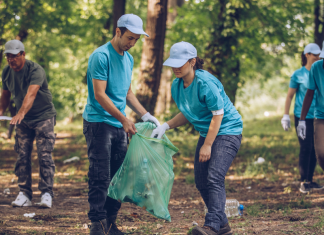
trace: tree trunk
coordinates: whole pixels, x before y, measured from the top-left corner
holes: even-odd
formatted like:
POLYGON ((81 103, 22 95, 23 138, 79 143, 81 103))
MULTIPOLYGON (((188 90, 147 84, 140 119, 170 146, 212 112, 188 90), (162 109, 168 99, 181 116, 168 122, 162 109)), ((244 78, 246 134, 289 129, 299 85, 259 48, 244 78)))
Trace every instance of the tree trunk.
MULTIPOLYGON (((160 86, 154 113, 156 114, 154 115, 160 115, 164 113, 168 113, 170 109, 170 107, 172 100, 171 92, 172 74, 172 70, 168 67, 164 67, 163 70, 161 77, 160 86)), ((168 3, 167 24, 167 28, 171 28, 174 23, 175 20, 177 15, 177 11, 176 8, 182 6, 184 2, 184 0, 169 0, 168 3)), ((169 56, 169 52, 168 52, 166 53, 165 54, 165 58, 169 56)))
POLYGON ((207 70, 218 78, 222 82, 225 91, 228 96, 234 105, 235 102, 235 97, 238 86, 239 81, 240 65, 236 52, 238 45, 238 36, 235 29, 233 32, 225 34, 223 32, 235 26, 235 21, 239 22, 239 10, 234 8, 230 13, 226 14, 226 6, 227 0, 219 0, 219 10, 211 13, 211 17, 213 22, 212 41, 208 46, 206 55, 207 61, 207 70))
POLYGON ((314 3, 315 7, 314 12, 314 21, 315 25, 314 34, 314 39, 315 43, 322 47, 322 44, 324 40, 324 4, 319 0, 315 0, 314 3))
MULTIPOLYGON (((146 32, 150 37, 145 38, 143 48, 137 87, 136 96, 140 102, 146 109, 149 112, 154 116, 154 109, 156 104, 160 83, 162 69, 164 48, 164 44, 166 28, 167 12, 167 8, 168 0, 148 0, 148 8, 146 28, 146 32)), ((138 117, 134 118, 138 120, 138 117)))
POLYGON ((123 15, 125 14, 125 12, 126 0, 114 0, 113 15, 113 35, 114 37, 116 33, 117 23, 118 19, 123 15))

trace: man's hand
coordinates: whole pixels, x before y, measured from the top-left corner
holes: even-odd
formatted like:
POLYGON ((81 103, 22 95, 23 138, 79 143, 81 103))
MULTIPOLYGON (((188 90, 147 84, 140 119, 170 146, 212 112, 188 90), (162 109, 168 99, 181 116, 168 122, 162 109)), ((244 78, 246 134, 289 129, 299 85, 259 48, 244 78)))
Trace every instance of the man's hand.
POLYGON ((210 159, 211 155, 211 146, 209 145, 204 144, 201 148, 199 154, 199 162, 206 162, 210 159))
POLYGON ((166 130, 170 129, 169 125, 166 123, 162 124, 164 125, 159 126, 155 129, 153 131, 150 137, 153 138, 155 138, 156 135, 158 139, 161 139, 164 134, 166 130))
POLYGON ((20 124, 22 120, 23 120, 25 115, 23 113, 19 113, 18 111, 18 114, 14 116, 10 122, 11 125, 16 125, 17 123, 20 124))
POLYGON ((137 131, 134 123, 130 120, 126 118, 125 119, 122 123, 124 129, 126 133, 128 133, 132 135, 134 135, 137 131))
POLYGON ((305 120, 300 120, 297 127, 297 134, 300 138, 304 140, 306 137, 306 125, 305 120))
POLYGON ((147 121, 154 123, 158 128, 160 125, 160 124, 158 120, 148 112, 142 116, 141 118, 144 122, 148 122, 147 121))
POLYGON ((285 114, 284 113, 282 120, 281 118, 281 123, 284 130, 287 131, 288 131, 291 126, 291 123, 289 115, 285 114))

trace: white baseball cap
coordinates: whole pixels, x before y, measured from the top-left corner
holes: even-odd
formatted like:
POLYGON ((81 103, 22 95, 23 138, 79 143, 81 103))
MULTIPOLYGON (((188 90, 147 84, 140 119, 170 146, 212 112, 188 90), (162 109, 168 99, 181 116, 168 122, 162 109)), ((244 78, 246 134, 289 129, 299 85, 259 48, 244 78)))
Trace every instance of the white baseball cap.
POLYGON ((322 50, 319 56, 320 58, 324 58, 324 42, 323 40, 322 50))
POLYGON ((130 31, 135 34, 142 34, 147 36, 148 38, 149 36, 143 29, 143 22, 141 18, 136 15, 132 14, 125 14, 120 17, 117 22, 117 27, 125 27, 130 31))
POLYGON ((304 49, 304 54, 311 53, 316 55, 321 53, 321 50, 319 46, 315 43, 311 43, 307 45, 304 49))
POLYGON ((183 42, 176 43, 171 47, 170 52, 170 57, 162 64, 165 66, 169 66, 174 68, 178 68, 183 66, 189 59, 196 58, 197 56, 197 51, 195 47, 191 44, 187 42, 181 41, 183 42))
POLYGON ((25 50, 24 46, 22 42, 18 40, 10 40, 12 41, 8 41, 5 45, 5 49, 4 53, 17 54, 21 51, 25 51, 25 50))

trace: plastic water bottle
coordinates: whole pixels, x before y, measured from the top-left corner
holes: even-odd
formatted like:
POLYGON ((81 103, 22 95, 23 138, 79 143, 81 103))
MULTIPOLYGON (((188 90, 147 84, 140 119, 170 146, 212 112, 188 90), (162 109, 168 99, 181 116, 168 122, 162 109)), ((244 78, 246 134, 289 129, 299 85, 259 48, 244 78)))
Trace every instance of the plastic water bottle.
POLYGON ((225 209, 225 213, 227 217, 239 216, 243 216, 243 212, 244 206, 239 204, 239 202, 235 199, 228 199, 226 200, 225 209))
POLYGON ((147 196, 150 195, 150 194, 147 187, 148 186, 150 181, 149 178, 149 173, 148 160, 145 158, 144 158, 141 166, 138 170, 136 175, 135 176, 137 179, 137 181, 135 182, 133 194, 133 201, 136 203, 140 206, 142 206, 142 201, 143 203, 144 199, 147 199, 147 196))
MULTIPOLYGON (((239 202, 235 199, 226 199, 225 209, 225 213, 227 217, 239 216, 243 216, 243 212, 244 206, 239 204, 239 202)), ((208 212, 208 209, 205 204, 204 208, 205 216, 208 212)))

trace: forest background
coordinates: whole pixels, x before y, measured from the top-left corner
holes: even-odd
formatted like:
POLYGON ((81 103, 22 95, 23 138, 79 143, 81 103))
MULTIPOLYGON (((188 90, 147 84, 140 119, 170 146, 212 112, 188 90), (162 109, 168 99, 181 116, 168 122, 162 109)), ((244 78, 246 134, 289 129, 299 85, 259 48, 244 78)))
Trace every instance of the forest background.
POLYGON ((170 94, 171 81, 175 78, 170 69, 161 65, 167 57, 172 44, 181 41, 188 41, 197 48, 199 56, 205 59, 205 68, 217 77, 224 84, 225 90, 245 120, 267 116, 282 114, 286 92, 288 88, 290 75, 301 66, 300 55, 304 46, 311 42, 316 42, 321 46, 324 36, 324 13, 323 0, 220 0, 216 1, 212 0, 131 0, 69 0, 1 0, 0 5, 0 70, 7 64, 3 54, 5 43, 12 39, 19 39, 24 43, 26 50, 26 58, 39 63, 46 71, 55 106, 58 112, 58 119, 66 118, 70 121, 81 116, 86 103, 87 93, 86 77, 88 58, 94 50, 112 39, 118 18, 124 13, 135 13, 143 19, 145 31, 152 37, 146 38, 142 36, 138 43, 129 52, 133 55, 135 63, 133 72, 132 89, 148 110, 163 119, 168 118, 178 112, 170 94))

